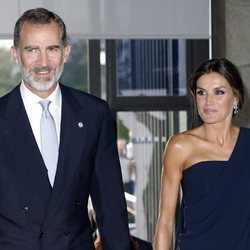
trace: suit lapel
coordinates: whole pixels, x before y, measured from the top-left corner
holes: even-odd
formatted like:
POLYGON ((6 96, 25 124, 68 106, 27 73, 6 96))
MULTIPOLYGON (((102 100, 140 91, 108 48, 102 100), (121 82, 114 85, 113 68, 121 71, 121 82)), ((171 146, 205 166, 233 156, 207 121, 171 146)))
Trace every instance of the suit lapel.
POLYGON ((63 200, 65 195, 68 188, 71 184, 76 170, 79 166, 78 162, 80 161, 82 149, 83 149, 83 143, 85 135, 84 126, 81 125, 84 124, 84 120, 79 120, 80 114, 82 110, 82 106, 78 103, 74 96, 63 86, 61 86, 62 96, 62 110, 61 127, 61 131, 58 163, 56 176, 48 209, 48 213, 45 219, 44 224, 45 228, 55 215, 58 208, 63 200))
POLYGON ((5 115, 2 119, 0 128, 3 135, 6 140, 7 145, 12 154, 15 161, 12 165, 22 172, 25 179, 24 185, 29 184, 31 188, 31 192, 34 192, 34 196, 39 200, 39 204, 47 204, 51 192, 51 188, 49 182, 48 183, 47 171, 42 159, 40 152, 34 137, 21 97, 20 92, 18 85, 10 94, 6 104, 5 115))

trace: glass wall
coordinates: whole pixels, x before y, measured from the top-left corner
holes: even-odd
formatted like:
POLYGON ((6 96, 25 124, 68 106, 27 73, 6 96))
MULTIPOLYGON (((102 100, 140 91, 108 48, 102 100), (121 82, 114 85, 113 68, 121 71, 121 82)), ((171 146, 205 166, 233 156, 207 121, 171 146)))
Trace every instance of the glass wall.
POLYGON ((11 56, 10 49, 13 43, 12 40, 4 39, 0 39, 0 77, 0 96, 1 96, 8 92, 15 86, 20 82, 21 76, 18 66, 15 64, 11 56))
POLYGON ((117 96, 184 96, 186 93, 186 66, 185 49, 186 45, 185 40, 156 40, 117 40, 117 96))
POLYGON ((125 145, 122 153, 131 162, 125 164, 124 156, 120 156, 125 190, 129 195, 127 199, 129 209, 133 211, 129 213, 131 234, 146 240, 153 241, 158 213, 160 183, 163 152, 167 141, 172 135, 189 129, 191 125, 190 108, 186 95, 186 85, 188 76, 198 64, 209 57, 209 40, 161 39, 126 39, 120 40, 106 41, 107 75, 108 102, 116 115, 118 147, 122 141, 125 145))
POLYGON ((60 80, 63 83, 68 86, 82 90, 87 92, 89 91, 88 70, 88 40, 84 39, 75 39, 71 38, 70 40, 69 38, 69 43, 71 46, 71 54, 67 61, 65 65, 63 74, 60 80))
POLYGON ((130 213, 130 222, 131 234, 138 236, 145 239, 151 240, 154 233, 158 209, 159 198, 160 180, 162 165, 162 155, 166 143, 170 136, 176 133, 181 132, 187 129, 187 111, 143 111, 141 112, 118 112, 117 117, 118 141, 125 141, 126 143, 124 148, 125 152, 125 157, 130 160, 131 164, 129 169, 122 159, 121 162, 122 173, 125 173, 124 185, 128 182, 128 175, 130 175, 129 183, 130 187, 127 192, 131 194, 128 198, 128 207, 132 198, 134 202, 132 204, 133 213, 130 213))

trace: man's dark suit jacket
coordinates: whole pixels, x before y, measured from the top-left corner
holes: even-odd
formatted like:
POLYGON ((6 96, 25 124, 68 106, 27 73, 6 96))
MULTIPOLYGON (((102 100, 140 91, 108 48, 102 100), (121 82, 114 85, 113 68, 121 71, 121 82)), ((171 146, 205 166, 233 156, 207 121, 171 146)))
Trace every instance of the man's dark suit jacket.
POLYGON ((90 193, 96 212, 98 226, 101 232, 103 249, 120 250, 129 249, 129 237, 126 204, 123 192, 122 181, 113 123, 107 103, 102 100, 83 92, 75 90, 60 84, 62 95, 62 107, 61 130, 58 165, 53 190, 48 180, 47 171, 35 139, 21 98, 19 86, 5 96, 0 99, 0 250, 84 250, 93 249, 92 232, 88 217, 87 204, 90 193))

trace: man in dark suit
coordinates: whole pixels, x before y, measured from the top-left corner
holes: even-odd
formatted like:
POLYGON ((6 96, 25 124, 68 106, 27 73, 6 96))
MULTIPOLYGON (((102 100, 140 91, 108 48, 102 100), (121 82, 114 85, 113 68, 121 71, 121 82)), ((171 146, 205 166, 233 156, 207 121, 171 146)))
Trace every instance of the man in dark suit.
POLYGON ((25 12, 16 22, 14 34, 14 45, 12 49, 12 55, 15 61, 19 65, 22 75, 22 82, 8 94, 0 99, 0 250, 83 250, 93 249, 92 232, 88 217, 87 204, 90 194, 96 213, 96 217, 102 240, 103 250, 124 250, 130 249, 126 204, 124 197, 120 167, 112 118, 106 102, 93 96, 65 86, 58 82, 63 70, 63 66, 70 53, 70 47, 67 43, 66 28, 61 18, 52 12, 42 8, 37 8, 25 12), (52 166, 47 164, 43 152, 48 149, 50 144, 43 146, 42 123, 40 128, 41 115, 44 111, 41 104, 44 99, 49 100, 49 107, 45 116, 49 116, 55 129, 54 135, 59 146, 56 151, 56 163, 52 166))

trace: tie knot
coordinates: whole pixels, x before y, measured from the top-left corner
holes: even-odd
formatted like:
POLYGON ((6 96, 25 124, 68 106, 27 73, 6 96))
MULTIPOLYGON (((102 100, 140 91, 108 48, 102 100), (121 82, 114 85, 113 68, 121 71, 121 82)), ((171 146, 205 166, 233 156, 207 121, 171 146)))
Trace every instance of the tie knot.
POLYGON ((49 106, 51 102, 52 101, 46 99, 41 101, 38 103, 42 106, 43 110, 48 110, 49 106))

